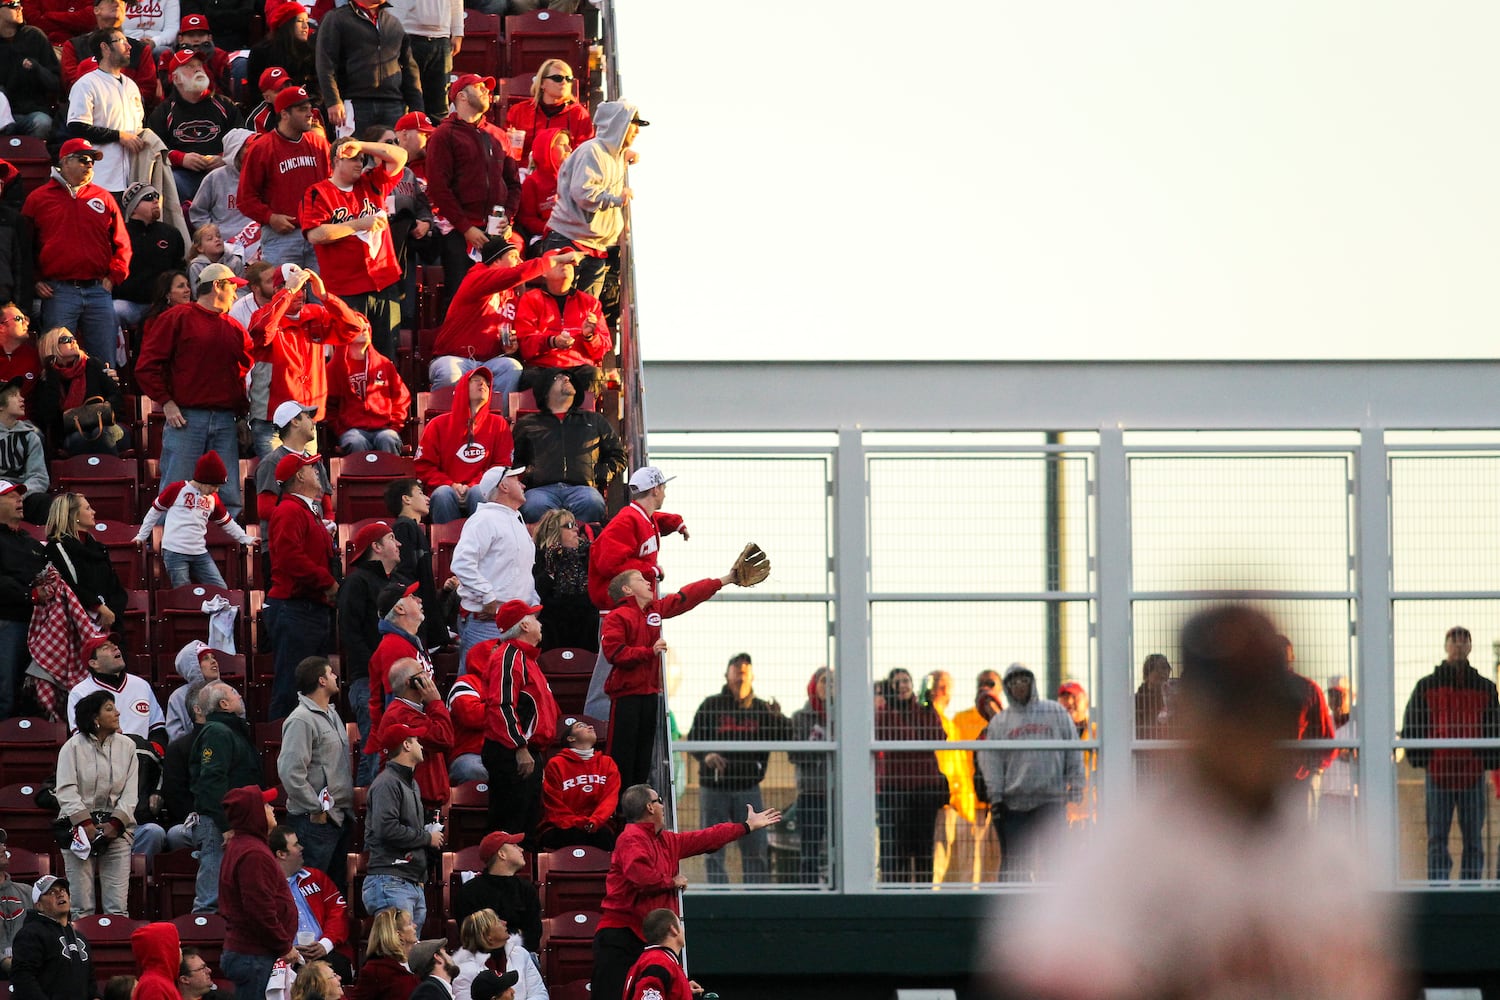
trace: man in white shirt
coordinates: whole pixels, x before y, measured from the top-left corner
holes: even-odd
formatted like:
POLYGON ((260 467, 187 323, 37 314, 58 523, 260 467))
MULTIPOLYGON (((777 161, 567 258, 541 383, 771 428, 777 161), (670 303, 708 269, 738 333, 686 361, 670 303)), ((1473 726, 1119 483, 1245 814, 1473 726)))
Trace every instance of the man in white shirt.
POLYGON ((129 182, 129 159, 147 145, 140 135, 144 125, 144 106, 137 83, 123 71, 129 65, 130 49, 128 40, 120 28, 103 28, 89 35, 90 52, 98 61, 98 68, 80 77, 70 90, 67 118, 73 135, 87 139, 103 153, 95 168, 94 182, 108 191, 119 201, 129 182))
POLYGON ((107 691, 113 696, 120 718, 121 732, 128 736, 139 736, 152 744, 159 759, 164 752, 168 741, 165 716, 148 681, 141 677, 127 673, 124 655, 117 644, 106 636, 96 636, 85 641, 81 654, 90 674, 69 691, 66 717, 71 731, 76 731, 74 709, 81 699, 97 691, 107 691))
POLYGON ((452 574, 458 579, 461 604, 459 621, 461 673, 466 669, 465 659, 471 646, 500 634, 493 617, 502 602, 517 599, 539 604, 532 573, 536 547, 519 512, 526 494, 521 479, 527 469, 496 467, 488 469, 474 488, 483 500, 476 511, 465 523, 451 561, 452 574))

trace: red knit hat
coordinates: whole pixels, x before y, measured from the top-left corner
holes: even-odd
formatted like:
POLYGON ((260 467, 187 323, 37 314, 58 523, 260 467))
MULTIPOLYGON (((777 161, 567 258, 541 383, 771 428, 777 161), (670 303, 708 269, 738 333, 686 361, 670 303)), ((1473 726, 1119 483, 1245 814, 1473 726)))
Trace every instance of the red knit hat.
POLYGON ((224 485, 227 481, 227 471, 224 463, 216 451, 209 451, 199 458, 194 468, 193 481, 208 485, 224 485))
POLYGON ((274 32, 284 24, 307 12, 305 7, 296 0, 287 0, 274 6, 268 5, 265 15, 268 32, 274 32))

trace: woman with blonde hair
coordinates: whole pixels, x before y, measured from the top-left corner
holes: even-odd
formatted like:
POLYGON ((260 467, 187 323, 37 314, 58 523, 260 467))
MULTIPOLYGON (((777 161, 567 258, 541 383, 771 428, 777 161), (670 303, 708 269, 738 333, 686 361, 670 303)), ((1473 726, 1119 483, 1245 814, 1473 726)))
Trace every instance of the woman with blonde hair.
POLYGON ((339 1000, 344 994, 341 978, 326 961, 314 960, 304 964, 293 982, 290 993, 290 1000, 339 1000))
POLYGON ((42 377, 29 404, 31 416, 51 447, 72 455, 95 454, 117 454, 125 437, 124 423, 128 420, 117 376, 107 363, 84 352, 75 334, 66 327, 53 327, 40 336, 37 346, 43 369, 42 377), (84 406, 101 402, 108 404, 110 412, 107 420, 89 413, 84 406))
POLYGON ((460 949, 451 956, 461 972, 453 981, 454 1000, 471 1000, 472 981, 488 967, 502 975, 507 971, 515 971, 519 977, 514 988, 514 1000, 548 1000, 549 995, 533 955, 520 945, 519 939, 510 936, 506 923, 489 907, 473 912, 464 920, 460 930, 460 949))
MULTIPOLYGON (((524 134, 519 158, 522 166, 529 162, 533 143, 537 133, 545 129, 566 129, 574 148, 594 136, 594 126, 587 108, 575 99, 573 92, 574 74, 569 64, 559 58, 545 60, 536 73, 531 86, 531 98, 512 106, 507 116, 507 128, 524 134)), ((513 134, 511 138, 513 153, 515 140, 520 137, 513 134)))
POLYGON ((537 522, 533 578, 542 610, 538 619, 543 626, 541 651, 557 648, 577 648, 598 651, 598 613, 587 593, 589 542, 577 517, 565 507, 548 511, 537 522))
POLYGON ((352 995, 353 1000, 407 1000, 420 980, 406 967, 407 953, 418 941, 418 931, 409 912, 395 907, 382 910, 375 915, 366 948, 366 959, 360 969, 352 995))
POLYGON ((108 549, 92 534, 97 525, 95 513, 86 497, 79 493, 67 492, 53 500, 46 523, 46 551, 48 559, 56 568, 82 605, 103 629, 110 630, 128 603, 128 595, 111 562, 108 549))

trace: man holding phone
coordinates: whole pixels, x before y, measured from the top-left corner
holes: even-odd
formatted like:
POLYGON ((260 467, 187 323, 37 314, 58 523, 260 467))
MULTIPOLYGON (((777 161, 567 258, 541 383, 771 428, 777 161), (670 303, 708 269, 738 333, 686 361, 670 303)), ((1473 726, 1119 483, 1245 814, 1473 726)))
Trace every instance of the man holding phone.
POLYGON ((402 726, 422 731, 423 759, 413 768, 424 811, 429 815, 447 805, 450 792, 447 758, 454 745, 454 729, 451 716, 431 676, 414 657, 399 659, 391 666, 388 677, 393 698, 381 716, 379 741, 393 727, 402 726))

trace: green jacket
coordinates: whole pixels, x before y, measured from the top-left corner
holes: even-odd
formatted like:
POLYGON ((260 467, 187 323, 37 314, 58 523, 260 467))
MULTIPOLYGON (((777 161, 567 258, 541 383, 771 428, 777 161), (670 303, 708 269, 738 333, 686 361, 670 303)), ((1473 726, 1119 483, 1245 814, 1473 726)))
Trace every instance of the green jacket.
POLYGON ((263 776, 260 755, 254 744, 249 724, 237 715, 216 710, 210 715, 194 741, 190 758, 190 778, 194 791, 194 806, 198 814, 212 818, 221 831, 229 829, 222 801, 230 790, 247 785, 261 786, 263 776))

